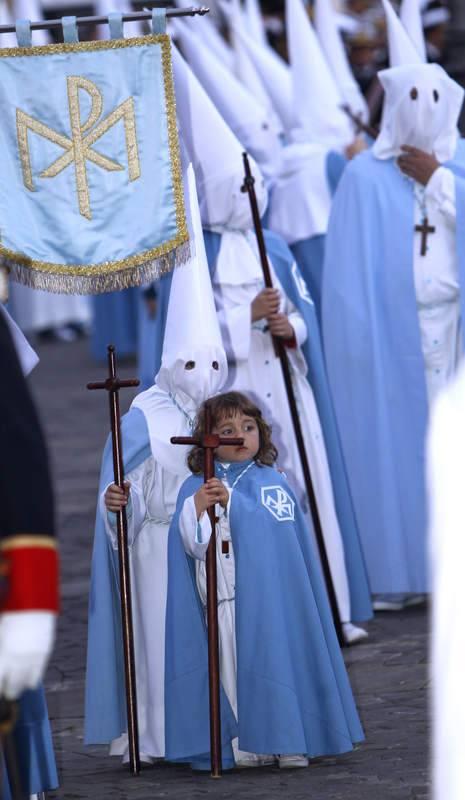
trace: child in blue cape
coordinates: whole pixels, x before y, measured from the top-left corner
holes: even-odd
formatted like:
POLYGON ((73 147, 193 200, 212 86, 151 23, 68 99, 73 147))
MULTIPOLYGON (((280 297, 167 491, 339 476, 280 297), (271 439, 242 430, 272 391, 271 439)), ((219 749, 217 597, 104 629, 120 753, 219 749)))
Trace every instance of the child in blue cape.
MULTIPOLYGON (((316 553, 300 508, 283 474, 273 467, 278 453, 271 440, 271 431, 258 408, 246 396, 233 391, 209 399, 214 432, 224 437, 244 438, 243 446, 220 446, 216 452, 215 478, 203 484, 203 449, 194 446, 187 461, 193 474, 182 485, 169 535, 169 567, 166 627, 165 696, 166 758, 191 762, 195 768, 209 768, 208 669, 205 618, 206 592, 205 559, 211 533, 207 507, 216 504, 218 552, 218 604, 222 698, 223 764, 238 766, 268 763, 278 758, 279 767, 307 766, 309 757, 345 753, 364 738, 334 628, 316 553)), ((203 434, 205 403, 199 412, 194 437, 203 434)))

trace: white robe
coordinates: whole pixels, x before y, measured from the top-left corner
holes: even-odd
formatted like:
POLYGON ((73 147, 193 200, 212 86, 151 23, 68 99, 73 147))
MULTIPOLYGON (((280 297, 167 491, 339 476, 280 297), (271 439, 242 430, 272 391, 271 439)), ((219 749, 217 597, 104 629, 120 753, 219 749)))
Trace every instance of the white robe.
MULTIPOLYGON (((131 484, 128 508, 128 539, 130 550, 130 558, 134 631, 140 752, 153 757, 163 757, 165 753, 164 709, 165 614, 166 610, 168 570, 168 534, 170 522, 175 510, 179 489, 188 473, 184 476, 175 475, 164 469, 151 456, 125 477, 131 484)), ((104 501, 105 490, 100 497, 100 510, 105 520, 106 530, 113 547, 117 550, 116 515, 107 514, 104 501)), ((124 755, 127 750, 127 734, 112 742, 110 755, 124 755)))
MULTIPOLYGON (((307 513, 303 476, 279 360, 275 355, 271 335, 264 330, 266 319, 251 324, 251 302, 263 288, 263 279, 250 277, 245 283, 214 283, 215 296, 223 339, 228 358, 229 374, 225 389, 242 391, 253 398, 264 413, 264 418, 272 422, 273 440, 279 451, 278 466, 283 469, 307 513)), ((323 435, 312 390, 306 378, 307 367, 300 346, 306 340, 307 332, 303 318, 284 293, 271 264, 273 284, 281 292, 281 311, 287 315, 294 329, 298 347, 288 350, 294 387, 331 570, 342 623, 351 621, 349 586, 345 564, 343 543, 336 513, 331 480, 323 435)))
MULTIPOLYGON (((415 194, 420 200, 423 195, 429 224, 435 227, 435 233, 429 234, 427 242, 428 250, 425 256, 421 255, 421 234, 417 232, 414 237, 413 268, 428 397, 430 403, 456 372, 462 350, 461 337, 460 292, 456 251, 456 221, 455 180, 452 172, 441 166, 433 175, 424 190, 415 184, 415 194)), ((415 202, 415 226, 422 223, 423 215, 420 203, 415 202)))
MULTIPOLYGON (((218 503, 215 507, 215 513, 218 520, 216 527, 217 549, 217 585, 218 607, 219 653, 221 683, 237 721, 238 716, 237 697, 237 661, 235 619, 235 560, 229 521, 229 502, 226 512, 218 503), (227 541, 229 550, 227 554, 222 552, 222 541, 227 541)), ((198 522, 193 495, 185 500, 179 519, 180 530, 185 552, 196 560, 196 581, 199 594, 205 613, 207 604, 206 555, 211 535, 211 523, 207 514, 203 513, 198 522)), ((254 754, 239 750, 237 738, 232 743, 236 762, 246 758, 248 762, 259 761, 263 758, 263 754, 254 754)), ((222 481, 228 489, 231 498, 233 490, 226 481, 222 481)))
POLYGON ((463 687, 463 666, 465 658, 465 596, 463 590, 465 554, 464 520, 465 424, 465 367, 462 366, 457 376, 446 390, 441 393, 433 407, 428 452, 428 469, 430 505, 430 562, 433 596, 431 661, 432 665, 433 763, 433 800, 463 800, 465 793, 465 695, 463 687))

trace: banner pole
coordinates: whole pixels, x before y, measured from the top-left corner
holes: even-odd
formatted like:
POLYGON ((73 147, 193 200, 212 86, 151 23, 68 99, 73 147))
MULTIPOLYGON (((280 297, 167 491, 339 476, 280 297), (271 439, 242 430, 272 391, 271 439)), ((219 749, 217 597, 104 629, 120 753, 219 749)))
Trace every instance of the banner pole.
MULTIPOLYGON (((203 16, 211 11, 207 6, 195 7, 187 8, 177 8, 167 9, 166 13, 166 17, 203 16)), ((52 19, 50 20, 41 20, 29 23, 31 30, 42 30, 62 28, 62 19, 52 19)), ((76 21, 77 25, 99 25, 108 23, 108 16, 77 16, 76 21)), ((146 11, 123 13, 122 18, 123 22, 142 21, 152 19, 152 11, 146 11)), ((0 25, 0 34, 15 33, 16 29, 15 25, 0 25)))

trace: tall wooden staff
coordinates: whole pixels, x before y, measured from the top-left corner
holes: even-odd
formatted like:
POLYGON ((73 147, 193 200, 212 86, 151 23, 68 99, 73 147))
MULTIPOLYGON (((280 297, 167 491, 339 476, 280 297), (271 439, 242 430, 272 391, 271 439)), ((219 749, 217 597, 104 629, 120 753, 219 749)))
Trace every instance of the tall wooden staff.
POLYGON ((356 133, 364 132, 373 139, 376 140, 379 134, 379 129, 372 125, 364 123, 360 115, 354 113, 351 108, 348 104, 344 104, 340 107, 346 114, 356 127, 356 133))
MULTIPOLYGON (((286 392, 303 473, 306 491, 309 500, 317 544, 329 601, 332 612, 336 632, 341 648, 345 645, 337 600, 325 545, 322 527, 301 425, 294 390, 289 362, 286 350, 282 340, 277 337, 273 337, 273 341, 275 352, 280 361, 286 392)), ((251 172, 247 153, 243 153, 245 176, 244 183, 241 190, 248 193, 264 279, 266 288, 273 288, 273 283, 269 266, 262 226, 254 186, 255 180, 251 172)))
MULTIPOLYGON (((136 776, 140 771, 135 661, 134 654, 134 640, 132 616, 131 588, 126 509, 122 508, 117 514, 117 532, 120 594, 125 674, 126 701, 128 730, 130 771, 136 776)), ((87 383, 88 390, 107 390, 109 394, 109 401, 113 457, 114 483, 124 490, 124 474, 119 401, 119 389, 138 386, 140 382, 136 379, 120 380, 116 371, 116 354, 114 345, 108 345, 108 356, 109 377, 103 382, 87 383)))
MULTIPOLYGON (((217 569, 216 528, 215 508, 213 504, 208 509, 208 515, 210 520, 212 533, 206 555, 207 601, 208 666, 209 670, 210 745, 211 761, 211 776, 217 778, 221 776, 222 766, 220 691, 219 644, 217 597, 217 569)), ((211 411, 207 402, 205 409, 204 434, 201 439, 190 437, 172 437, 170 443, 180 445, 196 445, 204 449, 204 482, 214 477, 214 452, 218 446, 226 444, 239 446, 243 444, 244 439, 222 438, 211 432, 211 411)))

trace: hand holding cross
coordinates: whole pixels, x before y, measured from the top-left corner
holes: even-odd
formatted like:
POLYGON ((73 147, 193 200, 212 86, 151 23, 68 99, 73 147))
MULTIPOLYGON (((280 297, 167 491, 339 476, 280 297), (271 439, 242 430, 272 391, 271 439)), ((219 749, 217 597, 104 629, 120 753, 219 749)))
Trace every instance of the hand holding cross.
MULTIPOLYGON (((207 616, 209 679, 211 772, 213 778, 220 777, 222 769, 221 746, 220 684, 219 663, 219 645, 217 595, 217 571, 216 528, 215 507, 211 506, 208 510, 212 531, 206 558, 207 598, 207 616)), ((204 449, 204 482, 214 477, 214 452, 221 445, 234 445, 239 446, 243 444, 243 439, 222 437, 212 433, 211 410, 207 402, 205 406, 205 416, 204 433, 201 438, 187 437, 172 437, 170 443, 180 445, 196 445, 204 449)))
MULTIPOLYGON (((134 655, 134 639, 132 617, 131 588, 126 509, 123 507, 117 514, 117 532, 120 592, 125 672, 130 771, 137 776, 140 770, 135 660, 134 655)), ((119 392, 120 388, 135 387, 141 383, 136 379, 123 380, 117 376, 115 346, 108 345, 108 356, 109 377, 103 382, 87 383, 88 390, 108 390, 109 398, 114 472, 114 483, 121 488, 124 488, 124 471, 120 419, 119 392)))

